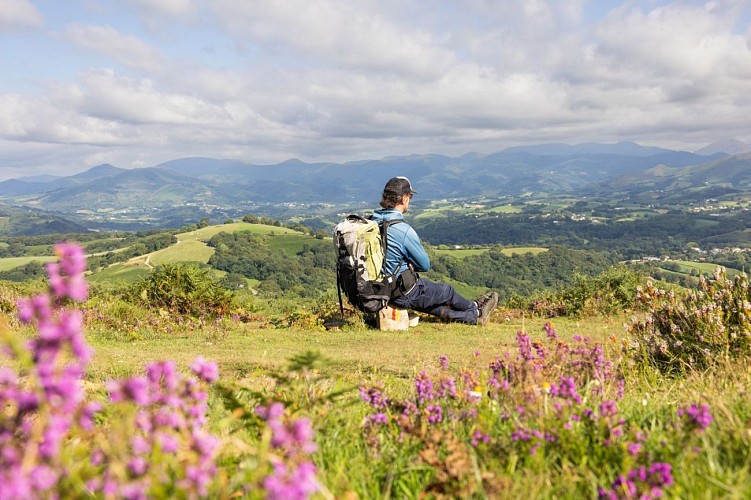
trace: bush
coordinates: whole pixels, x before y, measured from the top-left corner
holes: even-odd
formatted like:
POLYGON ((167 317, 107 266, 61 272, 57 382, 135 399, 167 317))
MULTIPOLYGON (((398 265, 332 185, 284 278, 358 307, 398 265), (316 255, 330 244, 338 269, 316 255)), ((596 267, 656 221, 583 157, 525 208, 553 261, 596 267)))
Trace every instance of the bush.
POLYGON ((566 314, 577 316, 589 314, 611 314, 624 309, 631 308, 634 304, 636 294, 641 278, 637 273, 624 267, 613 267, 594 277, 584 276, 578 273, 574 275, 574 284, 562 293, 562 301, 566 306, 566 314))
POLYGON ((600 314, 609 315, 632 307, 636 304, 635 300, 636 294, 641 278, 637 272, 623 267, 613 267, 596 276, 592 277, 577 273, 573 277, 573 284, 559 291, 539 294, 529 299, 524 299, 517 295, 513 295, 507 302, 508 306, 528 310, 537 316, 550 318, 562 316, 588 316, 600 314))
POLYGON ((744 272, 732 279, 728 279, 725 269, 718 267, 711 282, 702 276, 699 289, 682 295, 656 288, 651 282, 638 291, 637 298, 649 311, 644 319, 634 318, 627 330, 635 338, 631 350, 636 360, 650 363, 667 372, 681 372, 690 369, 704 369, 718 360, 748 355, 751 351, 751 295, 748 277, 744 272))
POLYGON ((183 314, 197 317, 222 315, 229 312, 233 303, 233 294, 212 277, 209 270, 194 265, 184 264, 166 264, 159 267, 150 275, 133 285, 129 292, 128 296, 132 302, 178 314, 183 314))

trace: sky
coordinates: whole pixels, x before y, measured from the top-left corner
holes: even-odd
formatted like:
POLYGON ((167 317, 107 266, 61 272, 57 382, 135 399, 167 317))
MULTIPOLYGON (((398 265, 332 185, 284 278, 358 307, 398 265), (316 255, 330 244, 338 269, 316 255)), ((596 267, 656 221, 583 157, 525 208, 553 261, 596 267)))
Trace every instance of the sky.
POLYGON ((716 141, 732 139, 751 142, 751 0, 683 1, 531 0, 0 0, 0 179, 41 174, 70 175, 106 162, 124 168, 148 167, 179 158, 197 156, 237 159, 264 165, 295 158, 308 162, 376 159, 395 155, 489 153, 524 144, 634 141, 646 145, 694 151, 716 141))

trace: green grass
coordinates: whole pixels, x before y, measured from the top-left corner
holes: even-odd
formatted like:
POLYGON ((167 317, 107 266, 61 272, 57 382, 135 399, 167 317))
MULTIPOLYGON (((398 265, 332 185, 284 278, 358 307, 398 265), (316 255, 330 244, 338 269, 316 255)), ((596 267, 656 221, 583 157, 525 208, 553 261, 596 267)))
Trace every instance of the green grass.
POLYGON ((694 223, 698 227, 704 228, 709 227, 713 227, 719 225, 720 222, 718 220, 702 219, 696 219, 694 223))
POLYGON ((425 209, 414 217, 416 219, 444 219, 448 217, 444 211, 440 209, 425 209))
MULTIPOLYGON (((459 389, 461 367, 486 371, 489 364, 508 351, 515 357, 516 333, 524 330, 533 339, 551 347, 542 328, 547 318, 527 318, 520 312, 496 311, 487 327, 447 324, 423 316, 419 325, 404 332, 385 332, 360 326, 348 326, 344 330, 316 331, 297 328, 281 328, 229 321, 217 329, 210 323, 194 332, 155 334, 134 331, 129 335, 117 335, 93 321, 86 336, 96 353, 86 372, 86 390, 102 396, 107 380, 142 373, 144 365, 159 360, 174 360, 182 372, 199 356, 218 362, 222 384, 234 384, 263 393, 261 399, 249 402, 251 408, 268 397, 285 398, 291 415, 309 417, 314 425, 318 449, 314 455, 319 479, 333 498, 420 498, 434 478, 436 468, 450 461, 442 454, 436 465, 429 465, 431 428, 403 437, 385 427, 379 429, 382 447, 370 449, 362 436, 365 413, 372 412, 358 399, 357 386, 380 386, 393 399, 413 396, 415 376, 425 370, 438 381, 437 359, 447 355, 459 389), (308 351, 318 352, 325 360, 314 370, 291 375, 286 369, 290 359, 308 351), (316 403, 316 398, 341 390, 346 391, 335 403, 316 403), (276 375, 288 375, 287 382, 280 382, 276 375)), ((748 471, 748 416, 751 412, 746 392, 751 380, 751 371, 731 366, 684 377, 664 377, 648 369, 636 370, 628 363, 623 365, 626 381, 624 397, 618 401, 618 417, 623 416, 627 434, 613 449, 602 446, 587 448, 592 441, 605 439, 574 423, 573 431, 560 433, 569 441, 544 445, 534 457, 521 444, 510 441, 514 418, 503 417, 516 408, 540 410, 548 430, 560 425, 552 409, 523 402, 545 388, 533 375, 514 381, 520 389, 490 402, 485 393, 479 403, 455 403, 479 411, 477 420, 445 419, 436 438, 447 447, 458 440, 470 458, 465 466, 456 465, 465 479, 487 474, 481 490, 472 495, 453 490, 451 498, 579 498, 592 496, 598 486, 608 486, 617 475, 644 463, 669 461, 677 484, 665 492, 668 498, 745 498, 751 490, 751 475, 748 471), (693 401, 711 405, 715 421, 705 434, 677 433, 675 411, 693 401), (639 439, 635 431, 644 430, 649 454, 630 459, 624 450, 626 443, 639 439), (490 433, 493 440, 488 446, 469 446, 475 428, 490 433)), ((631 313, 617 316, 553 320, 561 342, 572 342, 577 334, 602 343, 613 360, 628 341, 624 325, 631 313)), ((250 423, 240 432, 231 432, 239 426, 222 407, 215 390, 209 396, 211 432, 221 437, 227 457, 244 449, 252 458, 260 431, 250 423)), ((236 464, 226 457, 219 474, 235 473, 236 464)), ((267 310, 283 316, 284 303, 273 303, 267 310)), ((596 399, 596 392, 582 389, 581 396, 596 399)))
POLYGON ((522 254, 531 253, 535 255, 548 251, 548 248, 538 247, 516 247, 512 248, 504 248, 502 251, 503 254, 508 255, 517 255, 522 254))
POLYGON ((166 248, 147 254, 135 257, 124 263, 116 264, 107 269, 93 274, 91 280, 101 282, 109 280, 119 280, 127 282, 133 282, 157 266, 182 262, 207 263, 215 250, 206 244, 214 236, 222 232, 250 231, 256 234, 268 235, 271 239, 271 246, 283 250, 292 255, 300 251, 305 243, 314 238, 288 228, 239 222, 227 224, 211 226, 176 235, 178 242, 166 248))
POLYGON ((271 249, 278 252, 283 252, 288 255, 293 256, 300 252, 306 244, 309 244, 315 240, 315 238, 308 235, 297 233, 295 234, 290 234, 276 235, 271 237, 269 243, 270 250, 271 249))
MULTIPOLYGON (((692 269, 696 269, 700 274, 707 274, 711 276, 719 265, 712 263, 701 262, 683 261, 679 260, 677 261, 672 261, 678 263, 681 267, 681 272, 690 273, 692 269)), ((727 268, 728 276, 732 277, 738 274, 740 271, 735 269, 727 268)))
POLYGON ((250 231, 257 234, 301 234, 289 228, 257 224, 253 224, 240 222, 210 226, 185 233, 181 233, 177 235, 178 241, 200 240, 207 241, 215 235, 221 232, 231 233, 241 231, 250 231))
MULTIPOLYGON (((242 377, 259 369, 281 369, 290 357, 308 350, 318 351, 330 361, 332 371, 352 382, 365 373, 378 373, 393 377, 410 377, 417 371, 433 365, 441 354, 466 363, 474 359, 473 352, 480 351, 483 362, 504 351, 514 343, 516 332, 523 329, 538 339, 544 338, 543 319, 512 318, 507 321, 499 315, 486 327, 443 323, 424 317, 418 325, 405 332, 384 332, 369 328, 341 331, 314 332, 297 329, 260 328, 238 323, 219 338, 201 333, 172 336, 164 335, 144 340, 118 341, 107 335, 96 335, 89 338, 97 353, 88 372, 93 380, 104 381, 114 373, 135 373, 148 361, 171 358, 184 366, 200 355, 218 362, 221 371, 233 377, 242 377)), ((577 334, 583 334, 602 339, 621 332, 621 322, 615 320, 604 322, 581 322, 566 319, 555 322, 559 335, 566 340, 577 334)))
POLYGON ((50 262, 56 260, 56 257, 52 256, 32 256, 28 257, 14 257, 0 258, 0 271, 5 271, 13 269, 27 264, 31 262, 38 262, 43 263, 50 262))
POLYGON ((191 262, 206 263, 213 254, 214 250, 201 241, 188 239, 178 240, 177 244, 171 246, 165 249, 155 252, 150 255, 149 263, 153 266, 182 262, 191 262))
POLYGON ((446 255, 457 258, 464 258, 470 256, 481 255, 487 252, 489 248, 465 249, 462 248, 458 249, 434 249, 435 253, 441 255, 446 255))
POLYGON ((151 255, 150 263, 155 266, 168 263, 185 262, 193 262, 206 263, 215 251, 205 243, 218 233, 225 232, 230 233, 242 231, 249 231, 255 234, 264 234, 272 237, 271 246, 277 245, 288 251, 296 252, 302 249, 303 240, 313 238, 288 228, 239 222, 228 224, 212 226, 185 233, 177 234, 178 243, 167 248, 156 252, 151 255))
POLYGON ((111 285, 117 283, 132 283, 147 275, 149 271, 148 267, 131 265, 119 263, 87 276, 88 281, 92 283, 105 284, 111 285))
MULTIPOLYGON (((490 249, 486 248, 479 248, 465 249, 461 248, 459 249, 433 249, 437 254, 446 255, 457 258, 464 258, 470 256, 481 255, 485 253, 490 249)), ((508 256, 515 255, 522 255, 527 253, 531 253, 535 255, 545 252, 549 249, 546 248, 538 247, 511 247, 502 249, 501 253, 508 256)))
POLYGON ((514 214, 523 212, 520 207, 509 204, 505 204, 507 205, 502 205, 494 207, 487 209, 487 212, 491 213, 514 214))

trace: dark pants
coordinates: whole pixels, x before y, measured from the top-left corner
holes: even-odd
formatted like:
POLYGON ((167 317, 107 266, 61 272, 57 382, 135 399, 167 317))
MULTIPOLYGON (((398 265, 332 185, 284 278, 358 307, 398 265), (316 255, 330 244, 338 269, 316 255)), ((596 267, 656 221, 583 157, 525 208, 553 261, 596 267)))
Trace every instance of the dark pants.
POLYGON ((416 283, 414 287, 407 295, 393 300, 393 304, 400 308, 410 309, 440 317, 444 319, 472 324, 477 324, 478 313, 475 302, 467 299, 458 294, 451 285, 432 282, 421 277, 416 283))

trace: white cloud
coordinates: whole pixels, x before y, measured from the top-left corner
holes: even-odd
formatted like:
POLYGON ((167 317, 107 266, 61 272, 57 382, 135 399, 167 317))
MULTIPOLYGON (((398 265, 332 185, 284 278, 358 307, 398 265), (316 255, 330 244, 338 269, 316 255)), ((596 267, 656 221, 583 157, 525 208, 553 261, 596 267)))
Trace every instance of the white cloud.
POLYGON ((151 15, 155 14, 167 17, 180 18, 189 18, 196 14, 196 7, 192 0, 125 0, 136 6, 146 14, 151 15))
MULTIPOLYGON (((129 0, 61 29, 65 38, 86 51, 70 51, 70 75, 36 79, 33 91, 0 95, 0 139, 57 144, 68 153, 76 143, 82 148, 82 161, 109 161, 120 166, 145 165, 189 155, 237 157, 258 163, 297 157, 308 160, 345 160, 415 152, 459 154, 472 150, 490 152, 521 143, 637 140, 647 144, 694 149, 726 137, 751 140, 747 116, 751 105, 750 1, 634 0, 601 3, 590 0, 533 1, 479 0, 435 2, 427 0, 302 1, 220 0, 201 2, 186 0, 129 0), (143 37, 137 32, 139 20, 169 35, 143 37), (212 57, 200 52, 200 47, 212 47, 212 57)), ((56 65, 38 53, 39 65, 56 65)))
POLYGON ((164 66, 165 62, 163 57, 157 50, 141 40, 133 36, 123 35, 111 26, 106 26, 74 24, 67 27, 64 35, 67 40, 83 48, 106 56, 127 67, 152 72, 159 72, 164 66))
POLYGON ((0 31, 11 31, 31 27, 35 27, 41 25, 44 20, 42 15, 38 9, 28 0, 0 0, 0 31))
POLYGON ((213 124, 229 116, 221 108, 211 104, 197 96, 160 91, 152 80, 119 77, 111 70, 87 72, 82 81, 82 96, 80 109, 87 115, 122 123, 146 125, 150 124, 189 125, 200 126, 213 124))
POLYGON ((386 11, 378 10, 378 2, 349 3, 332 0, 296 0, 284 2, 266 2, 262 0, 218 0, 211 5, 226 28, 240 43, 261 44, 267 50, 280 53, 281 57, 293 57, 302 67, 333 64, 338 67, 423 78, 439 75, 454 59, 454 53, 441 47, 439 37, 423 30, 400 26, 389 18, 386 11))
POLYGON ((60 88, 58 93, 41 99, 15 95, 0 96, 0 106, 4 111, 0 125, 0 139, 17 140, 31 143, 90 144, 112 145, 123 142, 123 138, 118 136, 116 123, 77 113, 73 105, 78 96, 75 87, 60 88))
POLYGON ((608 63, 608 69, 614 69, 617 64, 621 69, 620 75, 632 71, 636 77, 650 76, 665 79, 680 79, 697 80, 740 72, 748 75, 751 70, 751 53, 745 39, 732 33, 733 20, 713 10, 708 11, 703 7, 691 7, 678 4, 660 7, 646 13, 638 9, 623 9, 611 15, 598 31, 601 54, 610 59, 601 61, 608 63))

